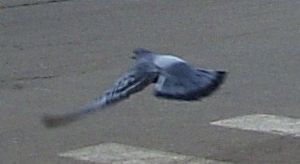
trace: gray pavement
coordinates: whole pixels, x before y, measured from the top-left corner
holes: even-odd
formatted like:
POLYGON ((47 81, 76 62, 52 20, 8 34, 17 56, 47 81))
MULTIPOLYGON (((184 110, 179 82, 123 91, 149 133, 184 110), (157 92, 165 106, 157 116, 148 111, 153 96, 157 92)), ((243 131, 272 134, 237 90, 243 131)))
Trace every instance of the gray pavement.
POLYGON ((2 1, 0 12, 0 125, 0 155, 1 163, 11 164, 54 163, 88 163, 60 157, 59 153, 95 144, 111 142, 223 161, 237 163, 285 163, 294 164, 300 163, 300 139, 295 137, 246 131, 213 126, 208 123, 216 120, 256 113, 262 113, 300 118, 300 107, 299 103, 300 91, 299 65, 300 61, 300 0, 279 1, 275 0, 240 0, 224 1, 192 0, 188 1, 172 0, 161 1, 133 0, 118 1, 100 0, 73 0, 51 3, 42 3, 24 6, 21 2, 27 3, 36 1, 2 1), (74 110, 101 94, 122 73, 133 63, 129 58, 131 50, 137 47, 144 47, 157 51, 174 53, 198 66, 225 69, 231 73, 222 89, 212 96, 202 101, 192 103, 163 100, 153 97, 151 87, 116 106, 66 127, 51 130, 44 128, 40 122, 40 117, 45 113, 62 113, 74 110))

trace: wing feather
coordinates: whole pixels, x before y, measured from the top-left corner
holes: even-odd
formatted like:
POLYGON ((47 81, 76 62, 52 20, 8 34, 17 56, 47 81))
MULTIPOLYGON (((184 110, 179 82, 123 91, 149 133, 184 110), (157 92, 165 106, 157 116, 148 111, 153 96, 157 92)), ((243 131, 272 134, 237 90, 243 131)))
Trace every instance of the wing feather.
POLYGON ((157 73, 153 72, 139 72, 139 70, 137 71, 129 72, 120 78, 111 89, 107 90, 103 96, 102 99, 104 99, 106 105, 117 102, 129 97, 130 95, 140 91, 144 89, 146 87, 153 82, 157 75, 157 73))
POLYGON ((81 110, 70 113, 59 115, 45 115, 42 120, 45 126, 50 128, 59 126, 66 125, 79 119, 88 114, 93 113, 120 101, 127 98, 131 95, 142 90, 150 84, 154 82, 157 77, 158 73, 154 67, 149 63, 140 63, 133 67, 130 71, 119 78, 112 87, 105 92, 103 96, 96 100, 84 106, 81 110))

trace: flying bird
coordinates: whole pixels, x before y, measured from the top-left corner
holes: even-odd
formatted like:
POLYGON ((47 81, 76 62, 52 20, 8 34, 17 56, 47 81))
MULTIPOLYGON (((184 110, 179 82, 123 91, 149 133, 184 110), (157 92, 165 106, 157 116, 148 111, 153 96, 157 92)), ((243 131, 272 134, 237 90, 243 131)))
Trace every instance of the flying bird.
POLYGON ((211 94, 222 84, 226 76, 227 72, 223 70, 214 70, 195 67, 184 60, 176 56, 167 54, 160 54, 144 48, 138 48, 133 51, 134 56, 131 57, 135 60, 135 64, 130 68, 128 72, 122 75, 114 84, 110 89, 106 90, 100 98, 96 99, 85 106, 78 111, 72 113, 68 113, 60 115, 44 115, 42 121, 46 127, 56 127, 69 124, 70 123, 84 117, 88 114, 98 111, 127 98, 131 95, 142 90, 150 84, 155 84, 154 95, 161 98, 190 101, 198 100, 211 94))

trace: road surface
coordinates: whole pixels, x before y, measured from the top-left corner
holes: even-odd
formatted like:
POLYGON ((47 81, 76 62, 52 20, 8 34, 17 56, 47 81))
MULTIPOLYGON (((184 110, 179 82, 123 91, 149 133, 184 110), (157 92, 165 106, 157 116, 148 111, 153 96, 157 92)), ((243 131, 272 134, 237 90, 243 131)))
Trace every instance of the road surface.
POLYGON ((271 0, 240 0, 224 1, 192 0, 188 1, 174 0, 159 1, 137 0, 114 1, 80 0, 54 1, 40 0, 1 0, 0 19, 0 125, 0 163, 13 164, 53 163, 78 164, 90 162, 58 156, 61 153, 103 143, 115 143, 180 154, 213 160, 234 163, 284 163, 295 164, 300 163, 300 139, 296 136, 226 127, 212 124, 212 122, 254 114, 266 114, 296 119, 300 118, 300 73, 300 1, 296 0, 275 1, 271 0), (152 96, 152 87, 113 107, 66 127, 49 130, 41 124, 40 119, 44 113, 63 113, 75 110, 89 101, 101 95, 121 73, 128 69, 133 62, 130 58, 132 48, 145 47, 156 51, 173 53, 196 65, 207 68, 218 68, 228 70, 229 76, 224 86, 211 97, 193 103, 172 101, 158 99, 152 96))

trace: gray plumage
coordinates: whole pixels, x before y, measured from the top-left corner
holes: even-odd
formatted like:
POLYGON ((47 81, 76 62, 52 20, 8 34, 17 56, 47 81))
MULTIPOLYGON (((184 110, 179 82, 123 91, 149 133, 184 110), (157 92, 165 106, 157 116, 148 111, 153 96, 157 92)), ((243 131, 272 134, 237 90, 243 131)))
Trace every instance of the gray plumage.
POLYGON ((211 70, 200 68, 196 68, 182 59, 172 55, 160 54, 141 48, 133 50, 134 55, 133 57, 136 61, 134 66, 126 73, 117 80, 114 85, 103 94, 103 96, 90 103, 77 112, 57 116, 53 115, 46 115, 43 119, 44 124, 48 127, 56 127, 61 125, 65 125, 82 117, 89 113, 92 113, 127 98, 131 95, 142 90, 149 85, 153 83, 155 84, 154 94, 155 96, 164 98, 190 101, 193 100, 197 100, 209 95, 219 87, 223 82, 226 75, 226 71, 211 70))

